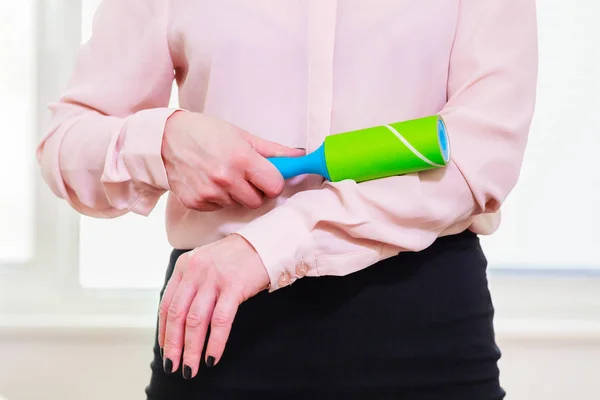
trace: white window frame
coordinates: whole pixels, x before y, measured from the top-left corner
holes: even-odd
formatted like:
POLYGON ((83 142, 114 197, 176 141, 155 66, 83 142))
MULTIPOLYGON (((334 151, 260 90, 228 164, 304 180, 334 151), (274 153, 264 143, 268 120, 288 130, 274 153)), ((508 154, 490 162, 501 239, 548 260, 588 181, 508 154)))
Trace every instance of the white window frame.
MULTIPOLYGON (((112 333, 154 329, 159 291, 140 289, 131 290, 91 289, 82 288, 79 283, 79 215, 63 201, 54 197, 38 173, 36 181, 36 220, 35 253, 32 261, 26 265, 0 266, 0 333, 46 334, 52 330, 96 334, 100 331, 112 333)), ((526 271, 491 269, 489 273, 492 295, 495 306, 497 335, 502 338, 540 338, 600 341, 600 272, 568 271, 526 271)), ((39 140, 48 121, 47 105, 56 100, 69 77, 81 39, 81 2, 77 0, 58 0, 50 2, 39 0, 37 4, 37 78, 38 82, 37 127, 39 140)))

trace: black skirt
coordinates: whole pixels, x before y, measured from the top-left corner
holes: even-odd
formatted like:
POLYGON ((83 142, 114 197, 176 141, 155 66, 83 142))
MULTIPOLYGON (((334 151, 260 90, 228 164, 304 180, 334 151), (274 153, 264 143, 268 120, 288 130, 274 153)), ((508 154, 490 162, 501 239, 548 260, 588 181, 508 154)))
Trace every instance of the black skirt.
MULTIPOLYGON (((495 341, 493 325, 494 310, 489 293, 486 272, 487 263, 476 235, 467 231, 458 235, 441 238, 426 250, 416 253, 404 253, 345 277, 304 278, 271 294, 264 292, 242 304, 236 317, 224 355, 218 365, 209 369, 202 363, 198 376, 191 380, 184 380, 180 370, 168 375, 164 372, 158 346, 155 342, 151 381, 145 390, 149 400, 220 399, 339 399, 472 400, 504 399, 505 394, 500 385, 497 363, 500 353, 495 341)), ((168 281, 177 259, 184 251, 174 250, 165 276, 168 281)))

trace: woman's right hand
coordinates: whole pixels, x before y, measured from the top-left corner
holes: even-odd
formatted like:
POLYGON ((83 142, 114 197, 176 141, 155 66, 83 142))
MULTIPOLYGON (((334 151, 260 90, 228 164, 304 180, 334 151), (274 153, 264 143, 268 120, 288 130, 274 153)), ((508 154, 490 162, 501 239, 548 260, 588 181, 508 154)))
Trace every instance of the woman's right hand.
POLYGON ((185 207, 200 211, 214 211, 227 207, 235 207, 240 205, 253 209, 260 208, 265 198, 275 198, 281 194, 284 186, 284 178, 266 157, 292 157, 304 155, 305 151, 291 148, 259 138, 237 127, 218 119, 202 114, 184 111, 177 111, 168 119, 163 138, 162 155, 171 190, 185 207))

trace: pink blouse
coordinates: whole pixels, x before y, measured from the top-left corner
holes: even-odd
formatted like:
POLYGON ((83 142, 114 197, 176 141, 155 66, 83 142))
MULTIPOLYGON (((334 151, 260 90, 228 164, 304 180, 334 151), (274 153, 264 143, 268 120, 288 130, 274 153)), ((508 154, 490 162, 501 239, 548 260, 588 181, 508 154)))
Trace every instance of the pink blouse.
POLYGON ((104 0, 96 14, 92 39, 82 47, 70 81, 59 101, 51 106, 52 120, 37 153, 43 176, 52 191, 84 215, 110 219, 129 212, 148 215, 169 186, 161 156, 161 143, 166 119, 175 111, 168 107, 173 80, 178 81, 180 109, 210 114, 265 138, 290 146, 315 150, 327 135, 436 114, 444 116, 451 142, 452 161, 447 168, 361 183, 350 181, 332 183, 315 176, 303 176, 288 180, 283 195, 257 210, 227 209, 216 212, 197 212, 185 208, 169 193, 166 222, 170 244, 176 248, 192 249, 236 232, 246 238, 260 255, 271 278, 271 292, 304 276, 347 275, 400 252, 423 250, 439 237, 470 229, 479 234, 493 234, 500 222, 500 207, 518 179, 535 105, 537 73, 537 36, 535 0, 482 1, 478 0, 264 0, 249 2, 241 0, 104 0))

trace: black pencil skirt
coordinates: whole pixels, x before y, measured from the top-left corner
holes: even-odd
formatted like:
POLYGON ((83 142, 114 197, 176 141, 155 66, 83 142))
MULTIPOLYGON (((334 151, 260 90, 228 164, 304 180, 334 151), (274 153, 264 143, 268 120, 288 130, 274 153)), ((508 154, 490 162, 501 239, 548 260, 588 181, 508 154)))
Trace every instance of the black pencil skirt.
MULTIPOLYGON (((198 376, 191 380, 184 380, 180 369, 168 375, 164 372, 158 345, 154 345, 151 380, 145 391, 148 400, 227 399, 356 399, 451 400, 482 400, 503 399, 505 394, 499 383, 498 361, 500 353, 495 341, 493 325, 494 310, 488 289, 486 273, 487 263, 476 235, 467 231, 458 235, 441 238, 426 250, 416 253, 404 253, 345 277, 304 278, 271 294, 263 292, 240 306, 223 358, 218 365, 209 369, 202 363, 198 376)), ((177 259, 184 251, 174 250, 165 276, 168 281, 177 259)))

